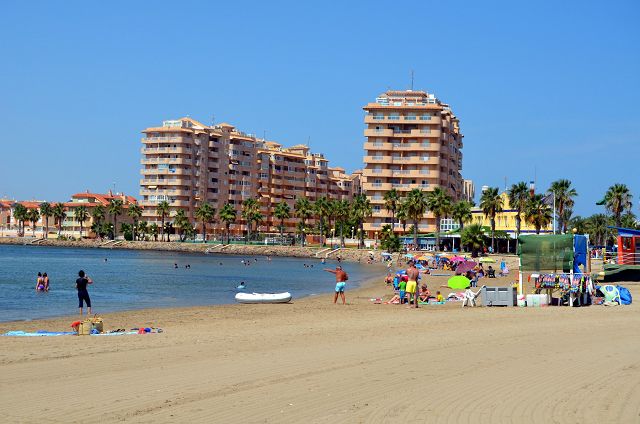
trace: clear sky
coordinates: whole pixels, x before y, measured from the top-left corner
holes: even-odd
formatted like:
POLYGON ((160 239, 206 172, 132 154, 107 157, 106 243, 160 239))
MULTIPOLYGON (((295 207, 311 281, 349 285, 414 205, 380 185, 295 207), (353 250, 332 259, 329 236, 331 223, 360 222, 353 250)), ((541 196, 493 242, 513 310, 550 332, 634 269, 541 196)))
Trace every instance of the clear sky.
POLYGON ((539 190, 560 177, 572 180, 579 193, 575 212, 584 215, 603 210, 594 204, 612 183, 627 183, 634 193, 634 213, 639 214, 640 191, 640 1, 603 1, 495 2, 491 1, 339 2, 137 2, 129 1, 89 2, 5 2, 0 13, 0 197, 66 200, 71 194, 88 189, 96 191, 116 190, 138 195, 141 129, 187 115, 205 122, 229 122, 246 131, 289 145, 309 141, 313 150, 325 153, 332 163, 352 170, 362 167, 364 130, 362 106, 389 88, 409 89, 411 69, 416 73, 414 87, 434 93, 459 116, 464 134, 463 176, 474 180, 478 192, 482 185, 501 186, 536 176, 539 190))

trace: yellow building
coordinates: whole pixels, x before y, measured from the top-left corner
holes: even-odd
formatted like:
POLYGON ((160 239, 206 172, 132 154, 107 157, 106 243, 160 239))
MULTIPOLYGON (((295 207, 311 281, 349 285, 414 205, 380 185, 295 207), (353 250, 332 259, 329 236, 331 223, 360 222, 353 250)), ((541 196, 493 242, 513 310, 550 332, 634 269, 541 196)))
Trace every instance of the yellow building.
MULTIPOLYGON (((510 234, 512 238, 515 238, 516 228, 516 212, 509 203, 509 198, 505 191, 501 195, 503 202, 503 211, 496 214, 495 221, 496 231, 504 231, 510 234)), ((472 224, 478 224, 489 228, 491 224, 490 218, 484 214, 479 207, 472 208, 472 224)), ((535 234, 535 227, 527 222, 524 217, 524 212, 521 215, 521 234, 535 234)), ((541 228, 540 234, 553 232, 553 226, 552 222, 545 227, 541 228)))

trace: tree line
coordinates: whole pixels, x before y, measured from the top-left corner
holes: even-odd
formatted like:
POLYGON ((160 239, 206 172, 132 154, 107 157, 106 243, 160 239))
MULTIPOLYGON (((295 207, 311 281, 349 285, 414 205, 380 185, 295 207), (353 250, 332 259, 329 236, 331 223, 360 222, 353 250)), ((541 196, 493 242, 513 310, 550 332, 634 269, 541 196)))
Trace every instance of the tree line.
MULTIPOLYGON (((545 194, 531 194, 525 181, 513 184, 506 190, 510 208, 515 211, 515 234, 519 237, 523 219, 535 228, 536 234, 551 223, 554 197, 559 231, 565 234, 570 227, 580 233, 589 234, 593 244, 604 245, 612 240, 613 232, 610 226, 637 228, 637 220, 632 211, 632 194, 625 184, 615 184, 608 189, 599 205, 603 205, 609 214, 595 214, 589 217, 573 216, 573 208, 578 194, 569 179, 561 179, 552 183, 545 194)), ((151 238, 155 240, 170 241, 169 234, 177 233, 181 242, 195 237, 199 224, 203 243, 207 238, 207 225, 217 220, 225 227, 226 243, 230 243, 230 226, 238 222, 238 214, 233 204, 227 203, 218 211, 205 201, 196 208, 194 217, 197 222, 191 222, 182 208, 171 215, 171 207, 167 201, 158 202, 156 212, 162 224, 142 222, 142 208, 136 204, 124 205, 122 199, 111 199, 107 206, 97 205, 89 209, 83 205, 72 208, 74 219, 79 223, 81 237, 84 231, 84 223, 91 217, 93 222, 90 228, 96 235, 113 239, 121 232, 129 240, 143 240, 151 238), (124 213, 131 219, 131 223, 123 222, 118 229, 118 220, 124 213)), ((475 250, 484 247, 484 230, 478 224, 465 227, 472 219, 473 203, 465 200, 455 201, 441 186, 428 191, 415 188, 403 196, 395 189, 388 190, 383 197, 385 209, 391 213, 391 223, 381 227, 380 236, 382 248, 392 251, 400 249, 400 241, 395 229, 397 223, 401 226, 403 235, 407 233, 407 224, 412 223, 408 231, 413 234, 413 244, 418 245, 418 223, 429 210, 435 218, 436 246, 440 246, 440 223, 442 218, 451 218, 457 221, 461 231, 462 243, 475 250)), ((274 207, 273 215, 283 240, 286 227, 284 222, 292 218, 298 219, 295 232, 303 246, 308 233, 319 234, 325 246, 325 237, 334 234, 340 236, 340 245, 344 247, 346 234, 357 229, 359 247, 364 247, 364 223, 373 213, 370 201, 361 193, 351 201, 322 197, 313 202, 303 197, 296 199, 293 209, 283 200, 274 207), (315 226, 309 226, 309 220, 315 220, 315 226)), ((24 236, 25 222, 31 222, 34 237, 36 223, 43 217, 44 235, 48 236, 49 218, 53 218, 60 237, 66 214, 65 204, 43 202, 36 208, 28 208, 18 202, 14 207, 13 218, 19 222, 18 233, 24 236)), ((495 230, 497 216, 506 206, 497 187, 489 187, 481 194, 479 208, 490 221, 491 233, 491 247, 495 252, 495 239, 506 236, 495 230)), ((242 201, 240 216, 246 225, 247 241, 250 241, 266 218, 262 212, 258 200, 251 198, 242 201)))

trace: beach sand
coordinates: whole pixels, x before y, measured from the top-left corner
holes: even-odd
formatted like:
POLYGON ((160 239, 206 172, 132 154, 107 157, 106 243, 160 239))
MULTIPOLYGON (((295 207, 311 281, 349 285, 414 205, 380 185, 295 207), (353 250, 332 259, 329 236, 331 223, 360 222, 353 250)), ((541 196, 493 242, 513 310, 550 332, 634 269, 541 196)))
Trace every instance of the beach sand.
MULTIPOLYGON (((134 311, 104 315, 106 329, 152 326, 164 328, 161 334, 102 337, 0 338, 0 408, 3 422, 141 422, 276 423, 442 422, 453 423, 575 423, 640 422, 640 315, 637 303, 626 307, 461 308, 459 303, 425 306, 416 310, 397 305, 375 304, 369 299, 393 294, 380 279, 347 293, 348 306, 332 304, 332 294, 301 299, 285 305, 242 305, 134 311)), ((75 316, 51 320, 0 324, 0 332, 11 330, 66 330, 75 316)), ((447 277, 428 277, 432 291, 447 277)), ((489 280, 491 285, 508 285, 514 278, 489 280)), ((640 299, 640 286, 629 286, 636 299, 640 299)))

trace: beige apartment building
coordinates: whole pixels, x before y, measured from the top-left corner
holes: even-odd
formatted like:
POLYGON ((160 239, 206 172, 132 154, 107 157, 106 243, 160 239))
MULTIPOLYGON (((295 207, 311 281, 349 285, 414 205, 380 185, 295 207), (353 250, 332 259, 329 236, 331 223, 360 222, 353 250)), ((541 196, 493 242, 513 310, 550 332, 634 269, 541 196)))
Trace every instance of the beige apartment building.
POLYGON ((234 205, 237 211, 238 220, 231 228, 236 235, 246 229, 241 217, 242 203, 245 199, 254 198, 259 201, 265 219, 258 229, 263 232, 277 232, 280 224, 273 216, 274 207, 282 200, 290 205, 292 218, 285 223, 287 233, 294 231, 298 220, 293 218, 294 204, 298 198, 305 197, 311 201, 323 196, 335 199, 351 199, 360 189, 360 174, 347 175, 343 168, 331 168, 326 158, 320 153, 312 153, 305 144, 288 147, 247 134, 226 123, 208 126, 190 118, 164 121, 162 126, 145 129, 142 150, 140 190, 141 204, 144 208, 144 219, 150 222, 159 222, 156 205, 164 200, 169 203, 172 216, 179 209, 183 209, 191 220, 195 223, 195 210, 206 201, 216 210, 216 219, 209 227, 209 231, 219 235, 225 226, 217 218, 217 212, 227 203, 234 205))
MULTIPOLYGON (((407 91, 388 91, 377 97, 375 101, 364 106, 366 128, 364 132, 366 139, 364 146, 365 151, 363 177, 363 191, 372 203, 373 215, 364 226, 369 238, 373 238, 383 225, 392 221, 392 214, 385 209, 383 198, 386 192, 394 188, 399 191, 401 196, 415 188, 429 191, 438 186, 444 187, 456 200, 463 196, 463 179, 460 173, 462 165, 462 135, 460 131, 459 121, 446 103, 441 102, 432 94, 422 91, 405 90, 407 91)), ((435 219, 429 212, 419 223, 419 232, 428 232, 435 230, 435 219)), ((401 231, 401 226, 396 226, 395 231, 401 231)))

